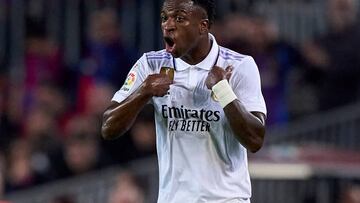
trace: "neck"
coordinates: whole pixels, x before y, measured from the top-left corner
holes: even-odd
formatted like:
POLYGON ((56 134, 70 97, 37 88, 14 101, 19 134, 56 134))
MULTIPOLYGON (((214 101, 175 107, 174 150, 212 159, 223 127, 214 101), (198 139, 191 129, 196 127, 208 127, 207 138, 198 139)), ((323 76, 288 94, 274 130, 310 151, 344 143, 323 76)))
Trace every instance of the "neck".
POLYGON ((209 53, 211 49, 212 43, 208 35, 207 36, 199 40, 199 41, 195 47, 191 49, 188 53, 181 57, 182 60, 191 65, 194 65, 199 63, 206 58, 206 57, 209 53))

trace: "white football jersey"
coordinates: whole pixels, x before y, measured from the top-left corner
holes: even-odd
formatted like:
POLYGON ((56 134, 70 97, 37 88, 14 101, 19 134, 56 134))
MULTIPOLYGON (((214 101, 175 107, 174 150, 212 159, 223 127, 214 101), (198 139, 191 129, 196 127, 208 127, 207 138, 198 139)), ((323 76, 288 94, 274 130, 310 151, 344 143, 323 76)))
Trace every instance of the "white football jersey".
POLYGON ((174 84, 170 86, 169 94, 162 97, 153 97, 150 103, 154 104, 157 140, 157 149, 159 168, 159 203, 195 203, 210 202, 223 203, 248 202, 251 195, 251 187, 248 169, 247 151, 236 139, 220 104, 211 98, 211 92, 204 83, 208 73, 215 64, 225 69, 228 65, 233 67, 233 72, 229 82, 238 99, 248 111, 256 111, 266 114, 266 108, 262 93, 258 69, 252 57, 240 54, 218 45, 214 37, 209 33, 212 43, 212 47, 207 57, 197 65, 190 65, 179 58, 174 58, 164 50, 156 52, 145 53, 137 62, 131 70, 123 87, 114 95, 113 100, 120 103, 139 87, 148 75, 160 72, 161 67, 170 67, 175 69, 174 84))

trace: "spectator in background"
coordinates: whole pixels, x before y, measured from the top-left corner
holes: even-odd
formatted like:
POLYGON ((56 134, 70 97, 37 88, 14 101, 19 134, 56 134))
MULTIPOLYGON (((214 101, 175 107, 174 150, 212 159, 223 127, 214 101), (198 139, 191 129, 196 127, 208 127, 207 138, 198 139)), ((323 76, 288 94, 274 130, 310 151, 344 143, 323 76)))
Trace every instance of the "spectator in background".
POLYGON ((357 7, 354 0, 330 0, 328 3, 328 9, 329 31, 311 42, 305 43, 303 51, 308 67, 308 73, 307 77, 308 81, 313 82, 318 91, 318 106, 319 110, 327 110, 354 102, 359 100, 360 92, 360 26, 357 17, 357 7))
POLYGON ((79 89, 85 90, 80 92, 79 92, 77 105, 77 113, 86 115, 91 117, 92 116, 96 117, 101 120, 102 115, 102 111, 107 107, 114 91, 114 89, 111 85, 104 83, 97 83, 87 87, 83 86, 79 89))
POLYGON ((347 188, 340 200, 339 203, 360 203, 360 185, 356 184, 355 184, 348 188, 347 188))
POLYGON ((9 144, 21 133, 21 126, 23 119, 23 111, 22 99, 23 93, 22 88, 18 85, 11 84, 7 78, 4 78, 0 83, 0 142, 0 150, 4 150, 8 148, 9 144))
POLYGON ((110 141, 103 140, 103 144, 104 148, 112 158, 114 160, 115 160, 119 163, 126 163, 134 160, 148 157, 152 156, 156 154, 156 140, 154 118, 154 111, 152 105, 147 105, 140 113, 135 122, 126 136, 123 136, 118 139, 110 141))
POLYGON ((54 171, 54 167, 51 161, 54 156, 60 152, 63 143, 60 134, 57 121, 54 115, 44 106, 36 106, 29 112, 29 116, 25 119, 24 126, 24 134, 26 138, 28 143, 32 146, 32 160, 34 163, 33 170, 45 177, 47 181, 53 180, 55 177, 54 171))
POLYGON ((6 157, 7 161, 6 174, 6 189, 5 187, 6 192, 10 192, 23 189, 26 189, 38 184, 46 182, 47 178, 38 173, 34 169, 34 163, 32 159, 32 147, 28 141, 23 138, 15 139, 10 146, 6 157))
MULTIPOLYGON (((66 108, 63 96, 58 89, 62 81, 62 66, 60 49, 48 37, 43 22, 28 18, 26 22, 26 42, 24 76, 24 81, 18 82, 14 81, 10 81, 5 86, 4 95, 8 97, 4 102, 4 114, 1 119, 4 123, 1 130, 5 133, 0 136, 5 139, 4 143, 0 143, 6 148, 13 139, 20 137, 25 138, 28 143, 28 147, 31 154, 26 155, 21 160, 23 164, 27 158, 32 162, 36 163, 30 167, 28 174, 35 173, 35 178, 28 183, 23 183, 17 172, 17 164, 13 162, 12 158, 23 157, 15 155, 10 158, 9 162, 14 164, 9 166, 15 169, 9 173, 8 187, 11 190, 26 187, 30 185, 39 183, 36 177, 41 177, 41 183, 50 180, 51 176, 49 173, 51 169, 49 158, 51 151, 57 149, 60 144, 56 138, 58 136, 57 121, 66 108)), ((21 154, 24 152, 9 148, 11 153, 21 154)), ((18 146, 18 139, 11 146, 18 146)))
POLYGON ((137 56, 136 53, 124 45, 121 41, 121 35, 119 21, 115 10, 108 8, 106 8, 95 12, 91 15, 85 50, 85 56, 80 65, 80 74, 78 82, 76 109, 76 113, 85 114, 91 116, 96 115, 101 119, 103 110, 108 106, 108 102, 112 96, 115 87, 121 86, 124 83, 126 76, 137 56))
POLYGON ((298 51, 287 42, 280 40, 277 27, 276 25, 264 17, 260 16, 243 16, 234 14, 225 17, 225 23, 222 23, 224 27, 220 26, 215 34, 220 35, 224 45, 238 52, 253 56, 258 66, 261 77, 262 86, 262 90, 264 97, 267 102, 267 106, 269 113, 267 116, 267 124, 270 125, 277 123, 282 123, 287 122, 290 118, 289 106, 288 101, 290 92, 289 75, 300 62, 298 51), (220 33, 225 30, 227 32, 220 33))
POLYGON ((15 132, 13 125, 14 124, 11 124, 9 120, 7 107, 8 95, 8 91, 7 93, 8 87, 7 81, 5 77, 6 76, 4 76, 0 74, 0 136, 0 153, 7 147, 13 137, 11 133, 11 132, 15 132))
POLYGON ((91 117, 83 116, 78 115, 71 118, 68 122, 65 127, 65 133, 66 137, 63 152, 57 157, 53 159, 53 163, 58 178, 65 178, 72 177, 76 175, 84 174, 91 171, 97 170, 109 165, 111 163, 109 159, 103 153, 99 145, 98 132, 99 127, 98 123, 95 118, 91 117))
POLYGON ((143 189, 141 188, 137 182, 135 177, 130 173, 126 172, 122 172, 117 178, 115 182, 115 184, 112 191, 111 191, 108 203, 144 203, 145 197, 143 189))
POLYGON ((40 85, 44 83, 49 83, 59 87, 63 81, 63 75, 62 56, 59 47, 52 41, 48 38, 44 25, 46 24, 43 22, 34 21, 28 18, 26 29, 27 31, 26 41, 25 64, 25 78, 24 85, 25 83, 24 92, 24 110, 26 116, 26 110, 29 110, 34 105, 36 96, 34 95, 40 85))
POLYGON ((149 105, 139 114, 139 116, 130 131, 131 136, 133 144, 135 150, 133 150, 134 154, 134 160, 136 157, 136 159, 148 156, 155 155, 156 153, 156 139, 154 119, 154 114, 153 107, 149 105))
POLYGON ((120 27, 116 11, 109 8, 96 11, 92 15, 90 19, 90 24, 88 34, 88 40, 86 46, 85 57, 80 66, 83 77, 89 77, 96 82, 108 83, 116 87, 121 86, 125 80, 126 76, 137 56, 130 48, 124 46, 124 45, 121 41, 121 36, 120 27))
POLYGON ((57 120, 62 118, 68 107, 68 103, 66 102, 70 102, 65 97, 65 93, 61 91, 61 87, 59 87, 51 83, 41 83, 43 84, 39 84, 35 92, 34 92, 36 107, 34 108, 39 108, 39 107, 43 109, 47 112, 57 120))

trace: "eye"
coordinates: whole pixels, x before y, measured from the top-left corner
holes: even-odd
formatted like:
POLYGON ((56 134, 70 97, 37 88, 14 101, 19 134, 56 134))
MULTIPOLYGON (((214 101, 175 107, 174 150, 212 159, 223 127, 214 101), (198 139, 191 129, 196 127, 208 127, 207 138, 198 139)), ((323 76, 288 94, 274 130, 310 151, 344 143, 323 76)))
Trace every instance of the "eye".
POLYGON ((183 22, 185 18, 182 16, 176 16, 175 20, 177 20, 175 21, 180 23, 183 22))
POLYGON ((162 15, 160 16, 161 22, 166 22, 168 18, 166 17, 168 16, 162 15))

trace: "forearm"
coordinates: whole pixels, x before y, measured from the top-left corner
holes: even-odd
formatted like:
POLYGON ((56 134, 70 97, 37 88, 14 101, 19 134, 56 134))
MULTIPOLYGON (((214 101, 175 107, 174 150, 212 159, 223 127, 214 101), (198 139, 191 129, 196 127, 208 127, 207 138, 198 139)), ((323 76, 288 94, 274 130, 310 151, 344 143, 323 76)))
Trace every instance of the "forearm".
POLYGON ((113 139, 125 133, 131 127, 139 113, 143 108, 149 101, 153 96, 161 97, 165 95, 168 91, 172 82, 168 76, 164 74, 152 74, 147 77, 135 92, 128 96, 129 97, 119 104, 115 102, 105 111, 103 118, 102 132, 102 136, 106 139, 113 139))
MULTIPOLYGON (((228 66, 225 70, 215 65, 208 74, 205 82, 208 89, 212 90, 212 98, 217 101, 223 109, 237 140, 245 147, 252 152, 258 151, 262 146, 265 133, 265 115, 260 112, 251 112, 247 111, 244 105, 239 101, 237 96, 228 82, 232 74, 233 66, 228 66)), ((247 81, 246 87, 250 89, 247 91, 256 91, 260 96, 260 79, 254 60, 249 60, 249 70, 253 71, 251 76, 249 75, 244 75, 242 81, 247 81)), ((246 92, 252 96, 250 97, 255 97, 253 93, 246 92)), ((260 97, 256 96, 257 100, 260 97)))
POLYGON ((263 117, 262 117, 261 113, 257 113, 256 117, 253 113, 248 112, 240 101, 236 99, 224 107, 224 111, 237 140, 245 147, 252 152, 258 151, 262 146, 264 138, 265 133, 265 129, 263 117))
POLYGON ((114 139, 122 135, 130 129, 139 113, 151 98, 151 95, 146 94, 139 89, 129 96, 129 97, 119 104, 114 102, 105 112, 103 117, 102 134, 104 139, 114 139))

